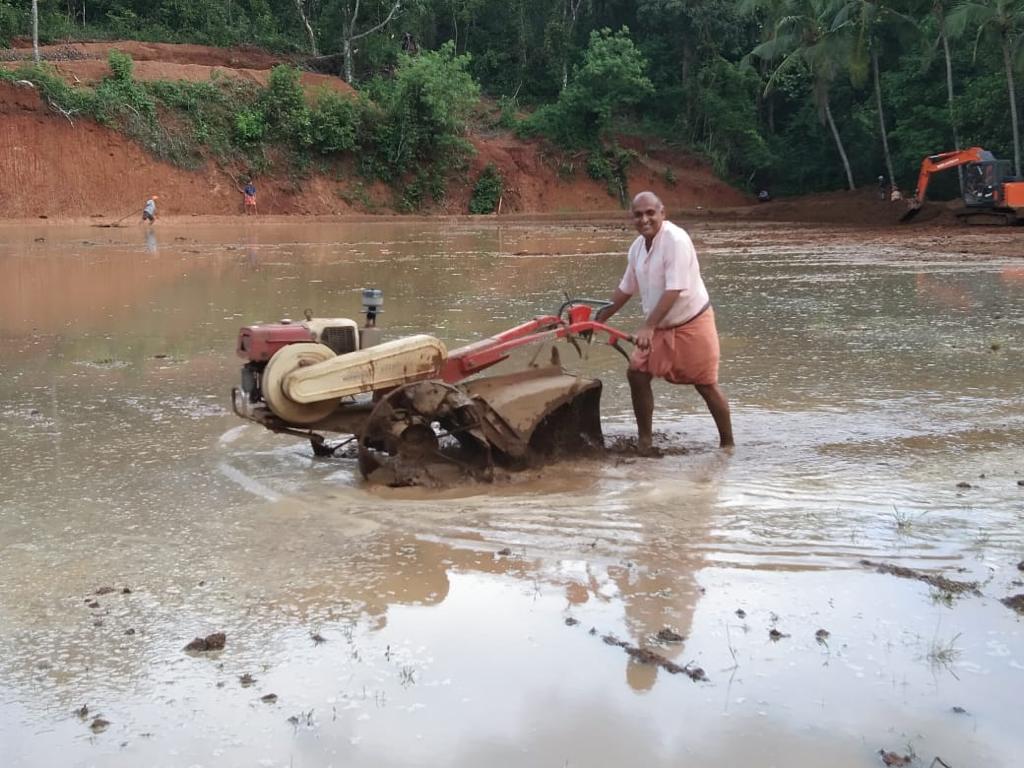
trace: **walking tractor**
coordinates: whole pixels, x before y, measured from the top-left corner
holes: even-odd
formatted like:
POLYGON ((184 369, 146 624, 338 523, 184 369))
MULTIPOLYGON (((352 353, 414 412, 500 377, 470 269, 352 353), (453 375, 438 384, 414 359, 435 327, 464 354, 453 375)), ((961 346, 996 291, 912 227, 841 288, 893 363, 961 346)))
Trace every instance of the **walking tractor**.
POLYGON ((309 439, 316 455, 331 455, 345 444, 356 442, 360 472, 368 479, 390 485, 430 484, 463 478, 492 479, 495 465, 514 468, 559 452, 576 452, 604 446, 599 413, 601 381, 567 372, 561 365, 558 347, 552 344, 550 362, 536 363, 545 342, 566 341, 580 354, 597 340, 628 356, 620 343, 633 340, 629 334, 594 320, 595 311, 609 302, 590 299, 566 299, 554 314, 540 316, 495 335, 450 351, 436 336, 419 334, 383 342, 376 321, 384 302, 380 290, 363 289, 364 325, 347 318, 314 318, 307 309, 304 321, 253 325, 240 329, 236 352, 243 360, 240 386, 231 390, 234 413, 274 431, 309 439), (526 368, 501 375, 476 376, 508 358, 513 349, 538 344, 534 358, 526 368), (339 442, 328 442, 327 433, 351 436, 339 442))

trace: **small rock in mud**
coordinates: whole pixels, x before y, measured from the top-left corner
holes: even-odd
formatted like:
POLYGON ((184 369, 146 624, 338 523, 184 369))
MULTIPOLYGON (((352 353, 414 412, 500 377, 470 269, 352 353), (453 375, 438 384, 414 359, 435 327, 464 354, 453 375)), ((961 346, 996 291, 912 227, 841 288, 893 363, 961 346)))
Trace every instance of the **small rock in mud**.
POLYGON ((116 591, 114 587, 108 586, 104 586, 97 589, 94 593, 95 595, 100 596, 112 593, 116 591))
POLYGON ((90 600, 92 601, 87 601, 86 605, 91 608, 94 609, 101 607, 99 602, 95 600, 90 600))
POLYGON ((222 632, 218 632, 209 635, 204 638, 196 638, 184 647, 184 651, 201 652, 220 650, 224 648, 226 641, 226 634, 222 632))
POLYGON ((274 703, 278 700, 278 696, 274 693, 270 693, 262 696, 260 700, 264 703, 270 704, 274 703))
POLYGON ((740 618, 742 619, 746 617, 746 613, 742 608, 735 610, 735 615, 740 618))
POLYGON ((1024 479, 1021 479, 1017 481, 1017 485, 1020 486, 1024 487, 1024 479))
POLYGON ((973 487, 970 483, 963 481, 956 484, 956 487, 962 489, 970 489, 973 487))
POLYGON ((93 625, 97 627, 103 626, 104 623, 102 619, 98 618, 94 620, 93 625))
POLYGON ((154 359, 158 359, 160 360, 165 359, 169 357, 169 355, 165 353, 161 353, 153 355, 154 359))
POLYGON ((1024 560, 1020 561, 1017 566, 1018 570, 1024 571, 1024 560))
POLYGON ((85 719, 88 717, 89 711, 87 704, 83 704, 83 706, 76 711, 77 716, 81 719, 85 719))
POLYGON ((122 588, 121 593, 122 594, 131 594, 132 590, 127 586, 126 586, 122 588))
POLYGON ((319 632, 311 634, 311 639, 315 645, 320 645, 326 643, 327 639, 322 636, 319 632))
POLYGON ((505 556, 509 556, 512 554, 512 550, 508 547, 505 547, 497 552, 498 555, 505 556))
POLYGON ((256 679, 249 673, 245 673, 239 677, 239 681, 242 687, 250 687, 256 683, 256 679))
POLYGON ((103 731, 110 725, 109 721, 97 716, 90 725, 91 730, 96 733, 99 733, 103 731))
POLYGON ((769 632, 769 637, 774 643, 784 638, 789 637, 789 635, 781 632, 776 628, 772 628, 769 632))
POLYGON ((907 755, 899 755, 894 752, 888 752, 881 748, 879 751, 883 764, 891 768, 898 768, 902 766, 909 766, 912 761, 912 757, 907 755))
POLYGON ((565 621, 566 626, 574 626, 580 624, 579 620, 572 617, 566 617, 564 621, 565 621))
POLYGON ((968 714, 966 709, 960 706, 952 706, 952 712, 958 714, 968 714))
POLYGON ((659 641, 670 643, 680 643, 684 641, 684 636, 667 627, 659 631, 656 636, 659 641))
POLYGON ((819 644, 823 644, 827 641, 830 636, 830 632, 824 628, 818 630, 815 634, 815 639, 819 644))
POLYGON ((589 631, 588 634, 593 636, 597 634, 597 632, 596 627, 592 627, 589 631))
POLYGON ((137 631, 133 628, 129 628, 125 630, 125 634, 131 636, 129 635, 134 635, 137 631))
POLYGON ((1005 598, 1001 600, 1003 604, 1021 614, 1024 614, 1024 593, 1014 596, 1005 598))

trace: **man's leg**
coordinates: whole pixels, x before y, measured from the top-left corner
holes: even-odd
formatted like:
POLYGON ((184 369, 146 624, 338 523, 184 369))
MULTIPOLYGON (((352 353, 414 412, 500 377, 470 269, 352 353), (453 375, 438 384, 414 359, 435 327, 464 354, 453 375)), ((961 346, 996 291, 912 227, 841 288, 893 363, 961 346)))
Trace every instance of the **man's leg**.
POLYGON ((627 377, 630 385, 632 402, 638 430, 638 448, 640 452, 650 451, 652 443, 652 428, 654 401, 650 374, 630 368, 627 377))
POLYGON ((729 448, 734 447, 734 442, 731 423, 730 411, 727 399, 717 384, 702 385, 698 384, 695 387, 706 403, 709 410, 715 421, 720 437, 720 447, 729 448))

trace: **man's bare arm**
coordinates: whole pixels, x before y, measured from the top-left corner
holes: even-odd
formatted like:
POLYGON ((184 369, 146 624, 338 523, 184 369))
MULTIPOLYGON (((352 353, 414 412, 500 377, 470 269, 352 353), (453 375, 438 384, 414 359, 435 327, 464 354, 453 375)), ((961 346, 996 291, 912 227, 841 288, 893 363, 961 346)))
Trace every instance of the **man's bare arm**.
POLYGON ((617 287, 611 299, 611 305, 603 308, 597 312, 594 318, 596 322, 605 322, 617 313, 631 298, 631 294, 626 293, 617 287))

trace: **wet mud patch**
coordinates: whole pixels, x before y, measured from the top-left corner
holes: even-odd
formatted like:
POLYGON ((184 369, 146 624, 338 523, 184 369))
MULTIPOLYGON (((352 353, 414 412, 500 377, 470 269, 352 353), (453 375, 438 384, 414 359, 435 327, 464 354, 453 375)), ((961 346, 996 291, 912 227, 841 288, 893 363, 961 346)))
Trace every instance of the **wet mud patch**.
POLYGON ((1001 599, 1002 603, 1016 612, 1021 615, 1024 615, 1024 593, 1001 599))
POLYGON ((859 564, 866 567, 873 568, 876 572, 903 578, 921 581, 937 589, 943 593, 955 596, 966 594, 981 595, 978 582, 959 581, 939 575, 930 574, 906 567, 862 559, 859 564))

